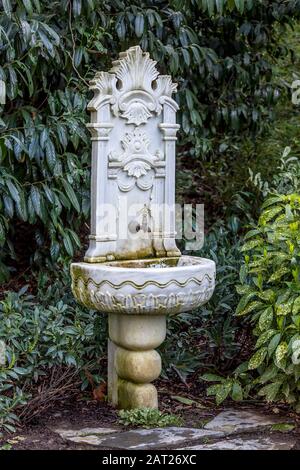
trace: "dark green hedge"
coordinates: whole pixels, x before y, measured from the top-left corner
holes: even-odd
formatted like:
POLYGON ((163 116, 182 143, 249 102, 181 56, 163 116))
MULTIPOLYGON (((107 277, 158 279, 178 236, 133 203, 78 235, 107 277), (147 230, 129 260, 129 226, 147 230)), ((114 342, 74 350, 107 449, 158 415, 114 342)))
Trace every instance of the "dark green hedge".
POLYGON ((89 95, 87 83, 97 70, 107 70, 118 52, 138 43, 157 60, 162 73, 170 73, 179 84, 178 101, 181 107, 180 154, 192 161, 193 172, 200 174, 204 159, 225 160, 228 151, 233 152, 238 164, 239 143, 247 136, 257 134, 270 119, 279 91, 272 81, 272 62, 283 52, 278 46, 281 28, 300 15, 300 0, 232 0, 156 0, 150 1, 122 0, 64 0, 58 1, 28 0, 0 0, 0 78, 7 83, 7 98, 5 106, 1 106, 0 131, 0 242, 2 249, 0 257, 0 271, 2 280, 8 276, 7 266, 23 266, 20 260, 24 255, 41 263, 50 253, 53 260, 66 255, 72 256, 80 243, 77 235, 89 214, 89 184, 90 142, 85 123, 88 119, 86 105, 89 95))

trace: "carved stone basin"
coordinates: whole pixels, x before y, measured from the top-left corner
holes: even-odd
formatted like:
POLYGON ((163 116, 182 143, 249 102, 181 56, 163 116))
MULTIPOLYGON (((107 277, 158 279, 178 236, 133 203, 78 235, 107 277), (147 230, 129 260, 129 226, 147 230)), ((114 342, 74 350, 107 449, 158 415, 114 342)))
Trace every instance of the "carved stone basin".
POLYGON ((126 261, 116 261, 100 263, 73 263, 71 267, 73 293, 77 300, 86 306, 107 313, 157 315, 176 314, 194 309, 206 303, 213 293, 215 284, 215 262, 208 259, 190 256, 182 256, 178 258, 161 258, 126 261))

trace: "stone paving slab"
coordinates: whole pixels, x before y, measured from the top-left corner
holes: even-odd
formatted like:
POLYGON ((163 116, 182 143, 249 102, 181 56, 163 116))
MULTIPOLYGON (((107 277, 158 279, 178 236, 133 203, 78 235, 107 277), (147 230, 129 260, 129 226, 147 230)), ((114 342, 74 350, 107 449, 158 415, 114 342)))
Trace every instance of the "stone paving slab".
POLYGON ((138 450, 157 449, 175 446, 175 445, 179 445, 187 441, 189 442, 209 438, 217 438, 223 436, 223 433, 216 431, 212 431, 201 429, 172 427, 168 428, 145 429, 130 431, 104 439, 101 443, 101 447, 108 447, 112 449, 133 449, 138 450))
POLYGON ((222 412, 217 415, 217 416, 204 426, 204 429, 215 431, 219 431, 223 432, 227 434, 247 432, 251 432, 256 431, 269 426, 285 421, 274 416, 257 413, 251 411, 230 409, 222 412))
POLYGON ((107 428, 91 428, 81 429, 80 431, 64 430, 56 429, 61 437, 67 440, 81 444, 86 444, 111 449, 134 450, 157 449, 181 445, 185 442, 198 441, 207 438, 215 438, 224 437, 224 434, 220 432, 201 429, 172 427, 168 428, 141 429, 116 433, 116 430, 111 429, 107 432, 114 433, 104 437, 107 428))
POLYGON ((272 425, 288 421, 277 416, 265 415, 253 411, 229 409, 220 413, 201 429, 177 427, 146 429, 142 428, 124 431, 118 426, 109 428, 97 427, 87 427, 79 429, 73 429, 65 423, 50 429, 64 439, 78 444, 95 446, 99 448, 129 450, 165 449, 170 448, 182 450, 255 450, 289 450, 295 445, 294 437, 266 435, 251 437, 246 433, 262 432, 272 425), (240 435, 235 437, 235 433, 240 435))
POLYGON ((296 442, 294 439, 284 440, 281 441, 272 439, 271 437, 262 437, 258 439, 249 439, 245 438, 234 438, 220 441, 209 444, 198 444, 194 446, 183 447, 177 450, 244 450, 289 450, 293 448, 296 442))
POLYGON ((101 441, 101 437, 106 437, 104 436, 109 435, 115 434, 121 430, 113 428, 89 427, 78 429, 56 428, 57 429, 52 428, 51 430, 56 433, 60 435, 60 437, 66 440, 73 441, 71 442, 81 443, 93 445, 98 445, 99 441, 101 441))

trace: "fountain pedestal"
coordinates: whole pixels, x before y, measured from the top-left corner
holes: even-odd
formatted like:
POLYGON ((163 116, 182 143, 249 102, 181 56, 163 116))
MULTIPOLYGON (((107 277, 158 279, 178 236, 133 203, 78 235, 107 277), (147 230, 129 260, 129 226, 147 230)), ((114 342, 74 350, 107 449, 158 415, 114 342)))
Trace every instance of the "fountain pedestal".
POLYGON ((166 334, 166 318, 164 315, 160 316, 142 315, 127 315, 109 314, 108 366, 108 398, 114 405, 123 409, 140 408, 144 407, 151 408, 157 408, 158 404, 157 393, 156 388, 150 383, 154 380, 158 378, 161 372, 161 358, 155 349, 164 341, 166 334))
POLYGON ((215 282, 215 263, 207 259, 189 256, 182 256, 178 258, 149 259, 132 261, 118 261, 99 263, 73 263, 71 267, 73 292, 78 301, 91 308, 108 313, 109 329, 108 354, 108 398, 115 405, 121 408, 157 408, 157 392, 151 382, 160 376, 161 369, 161 359, 156 350, 165 339, 166 333, 166 316, 178 314, 194 309, 207 302, 213 293, 215 282))
POLYGON ((211 260, 190 256, 182 256, 176 245, 175 238, 175 150, 176 134, 179 127, 176 123, 177 104, 172 97, 177 85, 173 83, 170 76, 159 75, 154 61, 137 46, 121 54, 109 72, 98 72, 90 85, 95 94, 88 106, 91 116, 89 127, 92 137, 91 212, 91 226, 90 243, 83 262, 71 264, 72 290, 77 300, 87 307, 109 314, 108 365, 108 398, 118 408, 156 408, 158 404, 156 389, 152 383, 161 373, 161 357, 155 349, 164 341, 166 334, 166 317, 195 309, 207 302, 213 293, 215 282, 215 263, 211 260))

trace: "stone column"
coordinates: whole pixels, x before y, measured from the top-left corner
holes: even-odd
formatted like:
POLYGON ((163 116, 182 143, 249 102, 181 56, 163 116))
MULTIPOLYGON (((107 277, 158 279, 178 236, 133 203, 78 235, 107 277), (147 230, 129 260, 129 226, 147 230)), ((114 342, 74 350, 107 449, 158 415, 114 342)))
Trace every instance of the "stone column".
POLYGON ((163 135, 165 162, 165 192, 164 196, 165 212, 163 226, 163 243, 167 256, 180 256, 181 254, 176 245, 175 238, 176 238, 175 215, 175 153, 176 135, 180 126, 176 123, 176 111, 178 110, 178 106, 173 100, 166 97, 164 101, 163 112, 163 122, 158 125, 163 135))
POLYGON ((155 349, 164 341, 166 334, 166 315, 135 315, 109 314, 108 366, 108 399, 115 406, 122 409, 147 408, 158 408, 157 390, 151 382, 160 376, 161 368, 161 357, 155 349))

